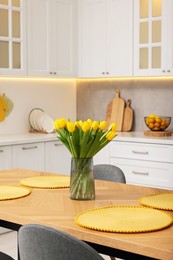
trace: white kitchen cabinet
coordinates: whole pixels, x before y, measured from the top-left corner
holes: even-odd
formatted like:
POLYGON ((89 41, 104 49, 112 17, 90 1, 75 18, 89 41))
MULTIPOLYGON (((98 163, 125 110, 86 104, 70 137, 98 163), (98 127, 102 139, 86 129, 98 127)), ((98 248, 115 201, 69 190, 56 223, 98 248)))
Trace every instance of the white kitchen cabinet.
POLYGON ((32 170, 44 171, 44 161, 45 157, 44 148, 44 144, 43 142, 41 143, 30 143, 15 145, 12 146, 12 164, 13 168, 20 168, 32 170))
POLYGON ((0 170, 12 169, 10 168, 12 168, 12 151, 11 146, 0 146, 0 170))
POLYGON ((27 7, 27 19, 28 41, 28 75, 47 76, 74 76, 76 67, 76 19, 76 13, 77 9, 75 0, 29 0, 27 7))
POLYGON ((132 27, 133 19, 133 1, 119 0, 83 0, 79 2, 79 45, 80 49, 79 60, 79 76, 84 77, 96 77, 119 76, 132 76, 132 53, 133 45, 132 47, 133 35, 132 27))
POLYGON ((173 145, 157 144, 158 143, 153 144, 136 142, 125 142, 113 141, 110 145, 110 163, 117 166, 122 169, 125 175, 127 183, 136 184, 138 185, 149 186, 168 189, 173 189, 173 145))
POLYGON ((109 164, 109 145, 111 144, 107 144, 104 148, 99 151, 93 158, 93 163, 94 165, 101 164, 109 164))
POLYGON ((45 171, 51 173, 56 173, 61 174, 70 175, 71 159, 71 155, 67 148, 60 142, 58 141, 52 141, 48 142, 45 142, 45 171))
POLYGON ((26 18, 26 0, 18 0, 14 1, 8 0, 10 1, 0 1, 0 75, 26 75, 26 18))
POLYGON ((134 75, 139 76, 172 75, 173 73, 173 0, 147 0, 149 1, 141 0, 143 1, 135 0, 134 3, 134 75))

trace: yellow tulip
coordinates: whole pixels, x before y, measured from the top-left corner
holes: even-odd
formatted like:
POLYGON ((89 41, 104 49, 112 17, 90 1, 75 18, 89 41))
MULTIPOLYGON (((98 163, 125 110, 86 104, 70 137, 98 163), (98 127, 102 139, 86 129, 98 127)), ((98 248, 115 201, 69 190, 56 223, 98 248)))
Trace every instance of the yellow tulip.
POLYGON ((97 130, 99 126, 99 125, 98 121, 93 121, 92 126, 91 124, 91 128, 94 130, 97 130))
POLYGON ((67 122, 67 128, 70 133, 73 133, 75 130, 75 123, 71 122, 67 122))
POLYGON ((58 122, 59 120, 58 119, 54 121, 54 126, 55 130, 59 130, 59 126, 58 122))
POLYGON ((92 124, 92 120, 90 119, 89 119, 86 121, 90 124, 90 128, 92 124))
POLYGON ((105 121, 101 121, 99 125, 100 130, 105 130, 107 125, 107 122, 105 121))
POLYGON ((116 123, 112 123, 109 128, 109 130, 115 131, 116 129, 116 123))
POLYGON ((110 141, 116 136, 116 135, 115 131, 111 131, 106 134, 106 139, 110 141))
POLYGON ((90 125, 88 121, 84 121, 81 125, 82 130, 83 132, 87 132, 90 128, 90 125))

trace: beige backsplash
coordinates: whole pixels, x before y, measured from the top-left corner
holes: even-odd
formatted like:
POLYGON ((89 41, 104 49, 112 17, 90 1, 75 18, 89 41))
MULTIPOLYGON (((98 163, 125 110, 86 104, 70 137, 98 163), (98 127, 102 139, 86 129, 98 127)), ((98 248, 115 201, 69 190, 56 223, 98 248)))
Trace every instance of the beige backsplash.
POLYGON ((97 80, 77 80, 77 115, 78 119, 84 120, 88 118, 92 118, 94 120, 105 120, 107 104, 114 98, 116 89, 120 89, 120 96, 126 100, 130 98, 132 101, 131 106, 134 111, 134 116, 133 131, 142 131, 147 129, 144 122, 144 116, 153 113, 157 115, 168 116, 172 116, 172 120, 171 124, 168 129, 173 131, 173 79, 165 79, 161 78, 159 79, 149 78, 147 79, 131 79, 97 80))

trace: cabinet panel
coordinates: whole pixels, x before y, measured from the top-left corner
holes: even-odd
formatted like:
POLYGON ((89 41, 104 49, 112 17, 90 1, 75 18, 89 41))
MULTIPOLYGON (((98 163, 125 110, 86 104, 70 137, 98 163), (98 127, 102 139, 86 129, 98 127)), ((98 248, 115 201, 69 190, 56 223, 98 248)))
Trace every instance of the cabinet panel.
POLYGON ((74 76, 75 70, 76 69, 75 64, 76 58, 75 54, 76 48, 75 42, 76 44, 76 22, 77 20, 75 14, 77 12, 75 2, 76 4, 76 0, 29 0, 28 3, 28 60, 28 71, 29 75, 46 76, 74 76))
POLYGON ((14 168, 21 168, 25 169, 34 170, 44 171, 44 155, 45 157, 44 150, 44 143, 32 143, 28 144, 24 144, 16 145, 12 146, 13 167, 14 168))
POLYGON ((0 60, 0 75, 26 75, 27 71, 26 70, 26 0, 21 0, 19 5, 15 4, 11 1, 1 3, 0 6, 0 55, 1 59, 0 60))
POLYGON ((11 169, 12 167, 12 151, 11 146, 1 146, 0 149, 0 170, 2 170, 11 169))
POLYGON ((28 17, 27 21, 28 39, 28 74, 31 75, 49 75, 50 71, 51 71, 50 64, 50 54, 49 54, 51 46, 50 45, 51 43, 49 38, 50 34, 49 15, 50 10, 49 5, 50 0, 31 0, 27 2, 27 13, 28 17))
POLYGON ((109 164, 109 144, 107 145, 93 157, 93 159, 94 165, 101 164, 109 164))
POLYGON ((45 150, 46 148, 45 155, 45 170, 46 172, 55 173, 61 174, 70 175, 71 159, 71 155, 67 148, 61 143, 58 141, 54 141, 50 142, 46 142, 45 145, 45 150))
POLYGON ((173 164, 165 163, 158 163, 147 161, 143 161, 124 159, 114 158, 110 158, 110 163, 117 166, 122 169, 125 175, 127 183, 136 184, 144 186, 151 186, 161 188, 169 189, 173 189, 173 164))
POLYGON ((137 0, 139 1, 134 1, 134 74, 138 76, 161 75, 171 75, 173 72, 173 8, 173 4, 172 0, 159 0, 155 1, 153 0, 143 1, 137 0))
POLYGON ((80 76, 86 77, 90 77, 103 76, 105 73, 105 64, 106 60, 105 53, 105 39, 106 21, 105 10, 106 8, 104 0, 84 0, 80 2, 79 11, 80 21, 79 19, 80 29, 79 33, 80 43, 80 61, 79 72, 80 76))
POLYGON ((173 146, 169 145, 148 144, 139 143, 121 142, 111 142, 110 145, 110 156, 113 157, 122 158, 126 158, 138 160, 147 160, 159 162, 161 161, 164 162, 169 162, 173 163, 173 146))

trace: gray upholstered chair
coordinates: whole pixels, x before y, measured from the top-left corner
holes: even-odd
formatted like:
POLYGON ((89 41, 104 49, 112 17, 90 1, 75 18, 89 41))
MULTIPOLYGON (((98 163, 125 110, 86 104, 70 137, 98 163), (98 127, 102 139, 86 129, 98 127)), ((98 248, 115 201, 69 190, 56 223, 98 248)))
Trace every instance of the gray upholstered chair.
POLYGON ((30 224, 22 226, 19 230, 18 239, 19 252, 20 260, 74 260, 78 259, 83 260, 103 260, 103 258, 91 247, 85 243, 70 235, 64 232, 48 227, 36 224, 30 224))
POLYGON ((115 182, 126 183, 125 175, 124 174, 122 170, 118 167, 113 165, 105 164, 98 164, 93 166, 94 178, 100 180, 110 181, 115 182))
POLYGON ((13 260, 15 259, 10 256, 2 252, 0 252, 0 260, 13 260))
MULTIPOLYGON (((118 167, 113 165, 105 164, 97 164, 99 165, 94 165, 93 168, 94 178, 100 180, 102 180, 114 182, 126 183, 125 175, 124 174, 122 170, 118 167)), ((112 256, 110 256, 110 258, 111 260, 115 260, 116 258, 112 256)))

